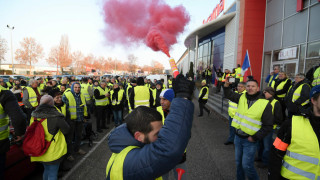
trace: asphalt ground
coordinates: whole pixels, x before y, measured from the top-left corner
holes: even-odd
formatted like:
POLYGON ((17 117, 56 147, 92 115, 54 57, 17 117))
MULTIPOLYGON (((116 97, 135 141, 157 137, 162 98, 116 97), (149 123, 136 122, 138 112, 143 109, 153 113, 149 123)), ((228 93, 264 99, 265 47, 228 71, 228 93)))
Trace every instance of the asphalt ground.
MULTIPOLYGON (((218 113, 214 111, 208 116, 206 113, 203 117, 198 118, 199 109, 197 100, 194 99, 195 109, 192 131, 192 135, 187 148, 187 169, 186 173, 189 180, 231 180, 236 179, 236 168, 234 154, 234 145, 229 145, 227 146, 223 144, 228 136, 229 129, 227 120, 218 113)), ((104 132, 99 134, 97 139, 94 142, 93 147, 89 147, 87 143, 85 143, 80 147, 89 153, 85 155, 75 155, 76 160, 72 162, 67 162, 73 169, 62 173, 63 177, 59 179, 72 180, 101 179, 105 179, 106 171, 106 166, 111 154, 107 144, 107 134, 113 129, 109 128, 108 130, 104 130, 104 132)), ((256 168, 261 180, 267 179, 267 170, 256 168)), ((41 179, 42 173, 40 169, 38 172, 27 178, 28 179, 41 179)), ((172 175, 169 176, 173 179, 172 175)))

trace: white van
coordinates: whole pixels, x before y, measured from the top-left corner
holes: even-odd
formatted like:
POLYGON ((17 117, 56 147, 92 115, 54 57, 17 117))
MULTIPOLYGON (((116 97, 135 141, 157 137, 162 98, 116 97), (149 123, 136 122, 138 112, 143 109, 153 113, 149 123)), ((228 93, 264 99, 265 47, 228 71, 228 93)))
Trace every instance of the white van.
POLYGON ((161 81, 159 80, 164 79, 164 83, 168 89, 168 76, 166 75, 148 75, 146 78, 151 80, 152 83, 154 83, 154 79, 161 81))

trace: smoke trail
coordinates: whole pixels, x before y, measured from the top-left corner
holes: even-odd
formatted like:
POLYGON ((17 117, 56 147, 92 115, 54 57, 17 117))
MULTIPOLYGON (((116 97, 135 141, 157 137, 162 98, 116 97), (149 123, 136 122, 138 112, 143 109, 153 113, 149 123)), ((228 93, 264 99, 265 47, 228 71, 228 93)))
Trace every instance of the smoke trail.
POLYGON ((179 6, 172 8, 166 4, 163 0, 108 0, 104 2, 103 12, 105 25, 104 34, 107 40, 111 43, 119 43, 125 45, 129 45, 143 42, 149 47, 155 51, 159 51, 160 50, 170 57, 169 50, 171 46, 177 42, 177 36, 184 31, 185 25, 190 21, 190 17, 183 6, 179 6))

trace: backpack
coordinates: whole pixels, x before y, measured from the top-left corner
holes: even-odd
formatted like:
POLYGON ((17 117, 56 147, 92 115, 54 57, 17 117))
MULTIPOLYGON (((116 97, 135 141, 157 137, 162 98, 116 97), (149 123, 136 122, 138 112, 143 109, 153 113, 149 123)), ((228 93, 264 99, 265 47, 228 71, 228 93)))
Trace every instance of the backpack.
POLYGON ((41 123, 45 120, 47 119, 45 118, 41 119, 40 121, 35 118, 34 116, 34 122, 27 128, 25 136, 22 147, 25 154, 25 155, 29 156, 36 157, 43 155, 47 150, 54 139, 55 133, 52 138, 51 141, 46 141, 45 138, 45 134, 44 129, 41 123))

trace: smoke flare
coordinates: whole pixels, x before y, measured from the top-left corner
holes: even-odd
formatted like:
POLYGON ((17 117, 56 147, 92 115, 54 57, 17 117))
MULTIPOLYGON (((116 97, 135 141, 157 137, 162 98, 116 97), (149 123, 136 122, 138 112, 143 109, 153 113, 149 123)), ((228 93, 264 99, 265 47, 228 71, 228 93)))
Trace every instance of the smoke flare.
POLYGON ((172 8, 162 0, 106 0, 103 9, 104 21, 106 24, 104 31, 105 38, 112 43, 119 43, 127 46, 129 45, 143 42, 154 51, 158 51, 160 50, 170 57, 169 50, 171 46, 177 42, 177 36, 184 31, 186 24, 190 21, 190 17, 182 5, 172 8))

